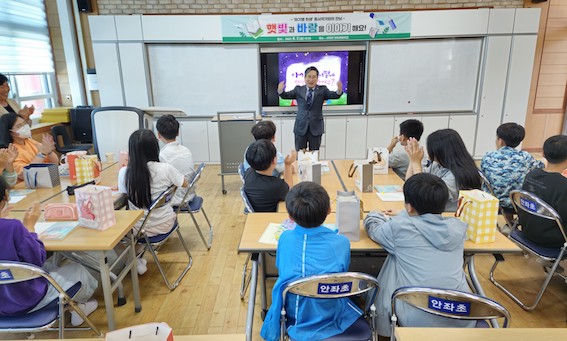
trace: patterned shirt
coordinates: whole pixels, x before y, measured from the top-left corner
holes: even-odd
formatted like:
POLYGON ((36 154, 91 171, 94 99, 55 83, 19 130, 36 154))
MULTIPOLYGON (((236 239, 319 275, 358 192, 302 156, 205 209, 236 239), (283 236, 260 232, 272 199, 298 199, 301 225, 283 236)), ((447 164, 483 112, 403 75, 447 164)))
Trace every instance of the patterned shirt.
MULTIPOLYGON (((481 162, 481 170, 488 179, 493 189, 496 196, 500 201, 501 206, 507 208, 513 208, 509 196, 511 190, 521 189, 525 176, 531 171, 537 168, 544 168, 543 162, 537 160, 527 152, 523 151, 519 151, 509 146, 505 146, 496 151, 488 152, 483 158, 481 162)), ((488 190, 483 183, 483 190, 488 190)))

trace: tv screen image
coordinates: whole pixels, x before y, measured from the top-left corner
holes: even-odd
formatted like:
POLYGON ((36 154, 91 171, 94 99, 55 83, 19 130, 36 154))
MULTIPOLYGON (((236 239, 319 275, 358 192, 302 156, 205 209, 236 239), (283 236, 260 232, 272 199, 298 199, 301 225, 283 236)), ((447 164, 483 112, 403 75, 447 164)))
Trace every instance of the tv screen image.
MULTIPOLYGON (((349 51, 325 51, 323 52, 282 52, 278 54, 279 82, 285 82, 285 86, 284 91, 289 91, 296 87, 305 85, 305 76, 304 72, 307 67, 314 66, 319 70, 318 85, 325 85, 330 91, 337 91, 337 82, 341 80, 343 88, 343 93, 340 98, 325 100, 324 105, 347 105, 348 89, 349 51)), ((279 98, 279 106, 283 107, 296 106, 296 100, 288 100, 279 98)))

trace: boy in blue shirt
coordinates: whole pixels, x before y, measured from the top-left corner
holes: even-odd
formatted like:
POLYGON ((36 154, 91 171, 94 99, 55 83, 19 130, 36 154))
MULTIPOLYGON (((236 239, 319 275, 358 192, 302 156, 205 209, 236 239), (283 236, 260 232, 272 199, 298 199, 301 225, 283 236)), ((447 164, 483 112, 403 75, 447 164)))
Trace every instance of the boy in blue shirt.
MULTIPOLYGON (((280 335, 280 313, 282 306, 282 292, 287 284, 300 278, 315 275, 348 271, 350 260, 350 243, 347 238, 321 225, 330 211, 330 200, 328 194, 320 185, 310 182, 302 182, 291 189, 286 198, 286 207, 290 216, 297 224, 294 230, 283 231, 279 240, 275 262, 279 272, 279 277, 274 286, 272 293, 272 303, 262 326, 261 335, 264 339, 271 341, 278 340, 280 335)), ((291 294, 286 297, 285 305, 287 314, 287 334, 294 340, 320 340, 342 333, 361 316, 362 311, 347 298, 339 299, 316 299, 301 297, 291 294)))

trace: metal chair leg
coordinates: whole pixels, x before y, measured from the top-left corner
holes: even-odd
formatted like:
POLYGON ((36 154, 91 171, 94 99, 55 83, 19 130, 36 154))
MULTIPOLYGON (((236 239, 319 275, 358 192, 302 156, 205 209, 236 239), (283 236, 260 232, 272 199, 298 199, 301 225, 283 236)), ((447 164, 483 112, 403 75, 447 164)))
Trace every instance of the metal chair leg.
POLYGON ((251 259, 252 254, 248 254, 248 256, 244 264, 242 272, 242 278, 241 283, 240 296, 241 300, 243 300, 245 296, 246 291, 250 283, 251 277, 251 273, 250 271, 249 273, 247 268, 249 263, 251 259))

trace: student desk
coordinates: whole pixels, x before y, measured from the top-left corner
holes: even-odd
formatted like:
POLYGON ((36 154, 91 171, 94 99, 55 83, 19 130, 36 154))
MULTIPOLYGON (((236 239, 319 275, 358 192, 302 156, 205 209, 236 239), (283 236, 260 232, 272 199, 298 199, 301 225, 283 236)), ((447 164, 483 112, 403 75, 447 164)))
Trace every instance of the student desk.
MULTIPOLYGON (((288 218, 287 213, 279 213, 248 213, 238 249, 238 253, 252 253, 252 261, 250 289, 246 325, 246 332, 247 340, 252 340, 252 332, 256 291, 258 279, 258 264, 262 262, 263 255, 268 252, 273 252, 277 250, 277 245, 265 244, 258 241, 269 223, 278 223, 288 218)), ((484 295, 482 288, 476 274, 474 262, 474 254, 480 254, 509 253, 521 252, 521 249, 502 234, 498 232, 496 236, 496 241, 492 243, 480 244, 476 244, 469 241, 465 241, 465 258, 469 276, 473 285, 473 290, 479 294, 484 295)), ((361 239, 357 242, 351 242, 351 252, 383 252, 385 256, 387 254, 380 245, 369 239, 361 223, 361 239)), ((262 270, 262 277, 260 280, 261 306, 263 310, 267 309, 265 275, 262 270)), ((335 214, 332 213, 327 217, 326 222, 331 223, 335 223, 335 214)))
MULTIPOLYGON (((374 188, 372 192, 364 193, 359 191, 355 184, 355 179, 352 177, 348 177, 348 171, 353 162, 352 160, 336 160, 332 162, 336 167, 337 173, 340 180, 344 183, 347 190, 354 190, 358 197, 362 200, 363 206, 363 211, 366 212, 376 210, 380 211, 385 210, 398 210, 403 209, 403 202, 382 201, 376 194, 376 189, 374 188)), ((373 177, 373 186, 379 185, 396 185, 403 186, 404 181, 389 168, 388 174, 375 174, 373 177)))
MULTIPOLYGON (((206 335, 184 335, 180 336, 175 334, 175 329, 173 332, 175 341, 236 341, 245 339, 245 334, 222 334, 212 335, 214 334, 206 335)), ((78 339, 63 339, 70 341, 100 341, 103 339, 97 338, 82 338, 78 339)), ((38 341, 49 341, 47 340, 35 340, 38 341)))
POLYGON ((480 340, 489 341, 506 341, 529 340, 554 341, 560 341, 567 340, 567 328, 499 328, 497 329, 491 328, 416 328, 400 327, 395 329, 396 340, 401 341, 436 341, 441 340, 464 341, 476 341, 480 340))
MULTIPOLYGON (((62 201, 55 198, 62 193, 67 197, 66 187, 77 184, 67 176, 61 176, 61 185, 53 188, 39 188, 34 190, 34 192, 27 194, 24 199, 14 204, 10 205, 12 211, 25 211, 36 202, 43 204, 48 203, 67 202, 69 201, 62 201)), ((120 169, 120 165, 116 162, 114 163, 103 163, 103 169, 101 175, 101 181, 100 185, 107 186, 116 186, 118 173, 120 169)), ((26 189, 25 183, 22 181, 15 185, 13 189, 26 189)))
MULTIPOLYGON (((96 253, 100 267, 101 279, 109 330, 115 329, 114 310, 114 306, 112 293, 116 289, 118 282, 122 280, 130 270, 132 280, 133 294, 135 302, 135 312, 141 311, 141 307, 138 278, 136 268, 137 260, 135 252, 135 243, 133 233, 131 233, 132 226, 142 217, 144 212, 140 210, 121 210, 116 212, 116 224, 108 229, 101 231, 85 228, 79 226, 72 231, 64 238, 60 240, 43 240, 46 251, 91 251, 96 253), (105 251, 111 251, 120 241, 127 234, 130 241, 130 259, 125 266, 114 285, 111 285, 109 265, 105 256, 105 251)), ((8 218, 22 219, 25 213, 23 212, 11 212, 8 218)))

